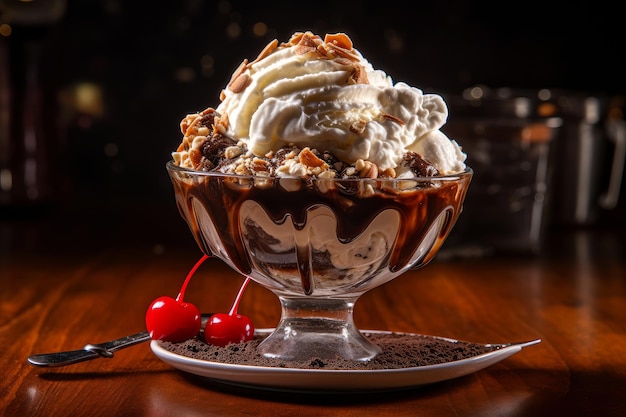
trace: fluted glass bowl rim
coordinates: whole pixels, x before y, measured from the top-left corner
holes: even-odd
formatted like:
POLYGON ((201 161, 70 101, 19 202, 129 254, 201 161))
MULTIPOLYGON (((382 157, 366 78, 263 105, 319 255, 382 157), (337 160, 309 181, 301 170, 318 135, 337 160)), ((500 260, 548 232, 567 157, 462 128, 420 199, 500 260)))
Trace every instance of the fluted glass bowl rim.
POLYGON ((474 172, 472 168, 468 166, 461 172, 450 174, 434 176, 422 176, 402 178, 388 178, 384 177, 372 178, 335 177, 331 178, 313 176, 305 178, 294 176, 274 176, 246 175, 226 173, 215 171, 203 171, 180 166, 175 164, 173 160, 169 160, 166 164, 167 170, 176 171, 190 176, 224 178, 247 180, 275 180, 288 179, 295 180, 299 179, 313 182, 318 181, 331 182, 335 181, 344 183, 347 182, 369 182, 373 181, 385 183, 392 183, 408 181, 414 182, 455 181, 466 176, 472 176, 474 172))

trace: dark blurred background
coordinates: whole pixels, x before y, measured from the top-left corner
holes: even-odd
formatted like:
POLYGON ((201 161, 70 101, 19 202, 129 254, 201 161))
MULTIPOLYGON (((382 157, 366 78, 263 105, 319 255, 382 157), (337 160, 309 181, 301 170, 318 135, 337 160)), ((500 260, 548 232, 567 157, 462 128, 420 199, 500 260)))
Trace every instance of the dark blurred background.
MULTIPOLYGON (((131 228, 139 223, 150 224, 151 241, 170 227, 188 244, 191 238, 177 215, 165 164, 180 141, 179 121, 187 114, 218 104, 218 94, 243 58, 253 58, 274 37, 286 42, 294 31, 346 32, 368 60, 394 78, 451 100, 478 85, 484 91, 508 91, 508 99, 519 94, 536 101, 539 92, 558 91, 563 95, 601 100, 601 116, 591 124, 603 128, 608 117, 622 120, 622 96, 626 94, 623 15, 609 1, 492 3, 461 1, 419 2, 318 1, 314 2, 256 2, 193 0, 168 1, 74 0, 0 0, 0 202, 3 225, 2 247, 10 250, 15 243, 37 238, 12 235, 10 224, 53 216, 63 219, 48 232, 80 237, 86 235, 109 244, 117 239, 112 223, 131 228), (126 212, 138 212, 141 216, 128 220, 126 212)), ((582 219, 563 222, 549 212, 541 221, 549 227, 605 227, 623 230, 625 213, 623 193, 611 209, 601 208, 582 219)), ((614 142, 612 138, 604 145, 592 206, 610 174, 603 171, 612 160, 614 142)), ((455 118, 455 108, 451 105, 450 119, 455 118)))

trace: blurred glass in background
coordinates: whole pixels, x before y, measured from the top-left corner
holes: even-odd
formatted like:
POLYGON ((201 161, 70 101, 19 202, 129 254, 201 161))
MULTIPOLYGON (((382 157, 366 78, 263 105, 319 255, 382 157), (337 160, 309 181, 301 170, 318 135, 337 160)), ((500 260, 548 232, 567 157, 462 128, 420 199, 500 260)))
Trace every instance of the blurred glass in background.
POLYGON ((625 125, 620 99, 583 94, 578 92, 545 89, 535 90, 521 90, 506 88, 491 89, 483 85, 466 89, 461 95, 448 97, 451 116, 444 130, 448 135, 459 140, 468 155, 467 163, 476 171, 464 207, 464 212, 453 232, 448 247, 462 254, 471 256, 500 253, 537 254, 542 250, 546 230, 560 226, 574 227, 594 225, 603 211, 613 210, 618 203, 623 173, 626 145, 625 125))
POLYGON ((66 5, 64 0, 40 0, 34 1, 0 0, 0 103, 0 206, 28 207, 48 202, 52 197, 56 179, 55 157, 57 150, 56 90, 45 81, 45 66, 42 61, 43 53, 49 29, 62 18, 66 5))

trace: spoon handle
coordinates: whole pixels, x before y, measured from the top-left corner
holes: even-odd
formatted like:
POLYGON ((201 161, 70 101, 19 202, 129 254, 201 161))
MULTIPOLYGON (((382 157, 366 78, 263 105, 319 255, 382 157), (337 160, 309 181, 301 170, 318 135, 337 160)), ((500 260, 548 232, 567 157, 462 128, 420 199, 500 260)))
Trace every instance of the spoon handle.
MULTIPOLYGON (((83 349, 70 351, 31 355, 27 359, 30 364, 43 367, 56 367, 69 365, 101 357, 112 358, 115 351, 151 340, 148 331, 143 331, 138 333, 99 344, 87 344, 83 349)), ((201 316, 203 326, 214 313, 203 313, 201 316)))
POLYGON ((28 357, 28 362, 35 366, 52 367, 63 366, 77 363, 101 357, 112 358, 115 351, 144 342, 149 341, 151 338, 147 331, 134 334, 99 344, 87 344, 83 349, 70 351, 32 355, 28 357))

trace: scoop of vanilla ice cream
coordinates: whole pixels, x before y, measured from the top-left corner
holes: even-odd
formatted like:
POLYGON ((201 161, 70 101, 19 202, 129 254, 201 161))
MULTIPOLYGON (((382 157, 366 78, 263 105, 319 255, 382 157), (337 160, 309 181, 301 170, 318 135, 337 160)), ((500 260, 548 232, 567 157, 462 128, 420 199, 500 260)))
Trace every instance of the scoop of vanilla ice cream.
POLYGON ((260 157, 289 144, 330 152, 345 163, 352 164, 361 159, 377 164, 379 170, 395 169, 399 166, 406 151, 415 151, 434 165, 442 175, 463 171, 465 156, 458 144, 439 130, 446 122, 448 113, 446 104, 440 95, 427 94, 402 82, 394 84, 391 78, 383 71, 376 69, 355 49, 347 36, 342 34, 329 35, 323 40, 318 36, 307 32, 294 34, 287 44, 270 43, 256 60, 250 63, 245 61, 234 74, 229 85, 222 93, 222 101, 216 109, 217 121, 226 135, 246 144, 249 151, 260 157))
POLYGON ((436 166, 441 173, 456 173, 465 170, 465 162, 466 156, 462 151, 456 141, 450 139, 442 132, 438 130, 434 130, 422 137, 411 145, 407 146, 407 150, 413 151, 423 156, 436 166))

